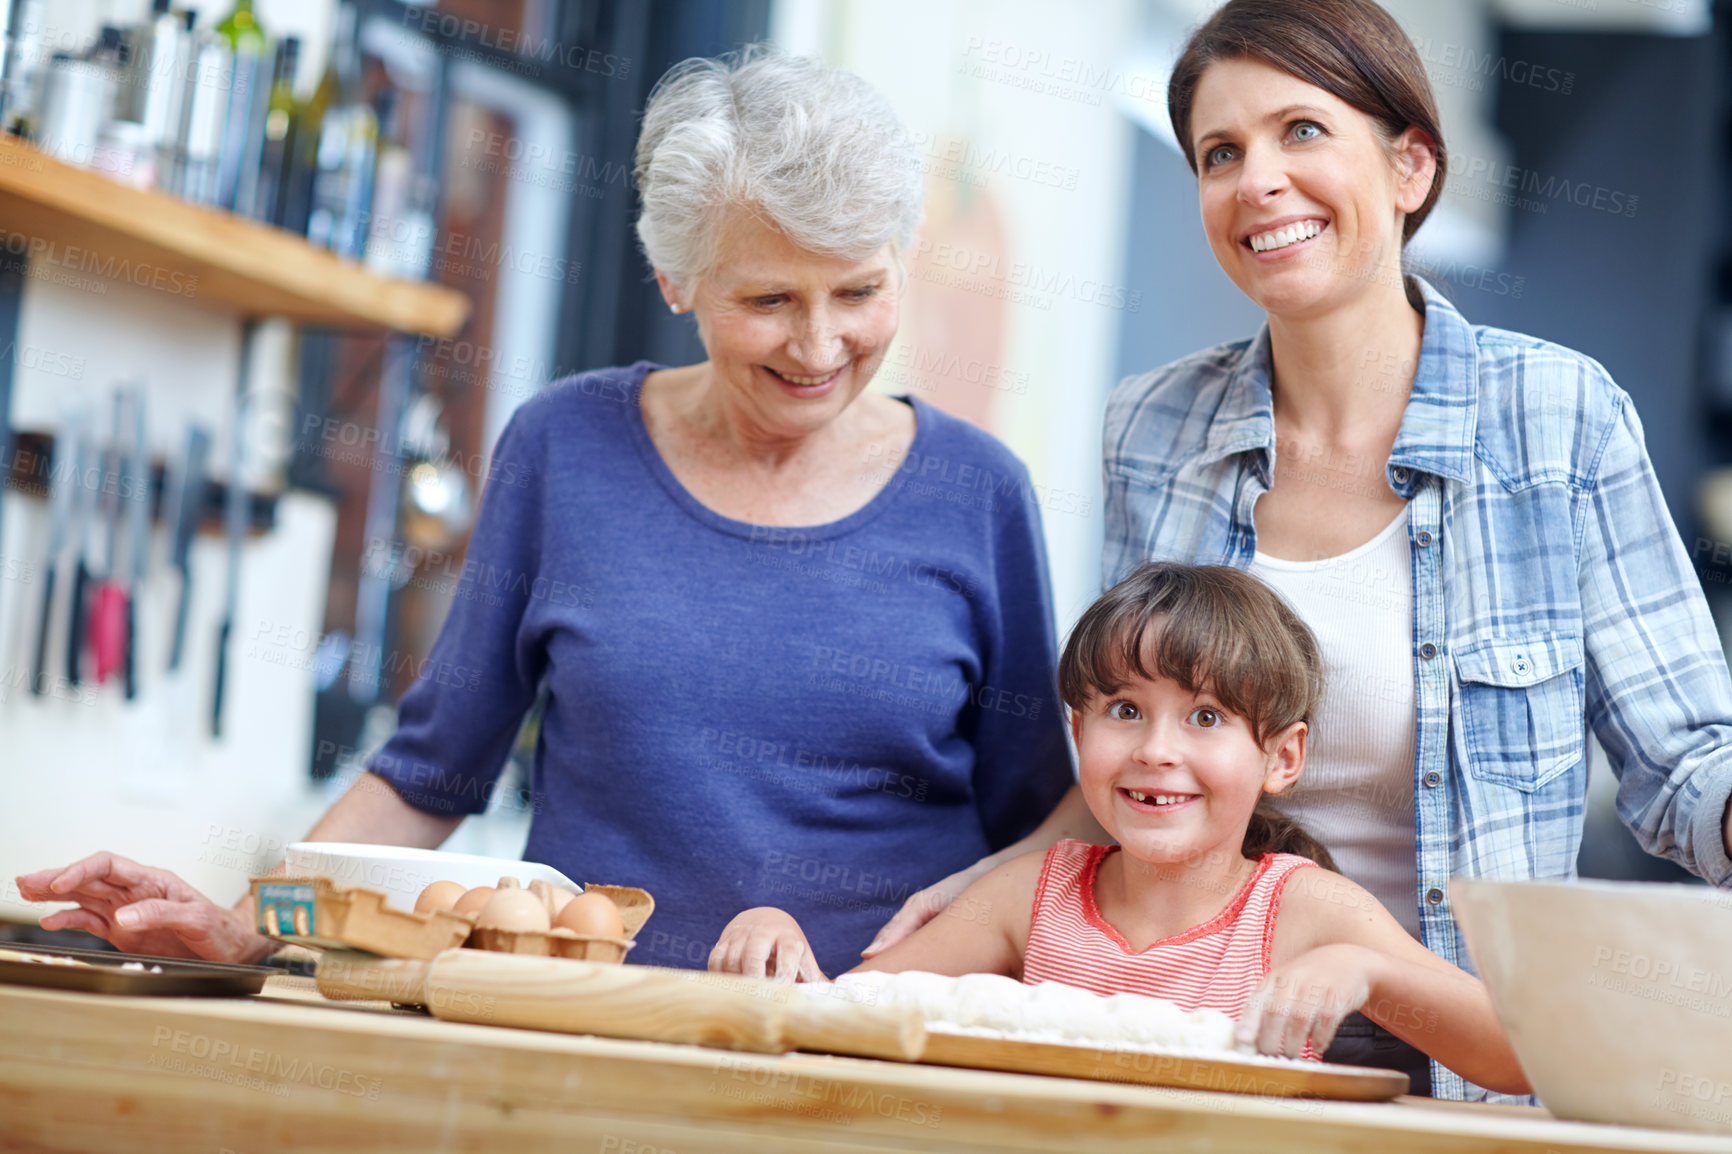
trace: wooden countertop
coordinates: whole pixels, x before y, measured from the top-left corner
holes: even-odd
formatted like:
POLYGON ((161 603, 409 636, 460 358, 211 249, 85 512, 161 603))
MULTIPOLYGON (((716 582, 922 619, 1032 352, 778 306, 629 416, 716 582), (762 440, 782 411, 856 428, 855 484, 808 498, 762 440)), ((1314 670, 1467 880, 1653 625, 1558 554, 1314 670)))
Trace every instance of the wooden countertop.
POLYGON ((1561 1122, 1536 1109, 1460 1105, 1410 1098, 1375 1104, 1268 1099, 801 1054, 778 1057, 445 1022, 375 1004, 325 1002, 307 979, 276 977, 252 999, 129 998, 0 985, 0 1151, 210 1152, 357 1151, 597 1151, 601 1154, 776 1154, 783 1151, 1060 1151, 1145 1152, 1156 1147, 1197 1151, 1514 1152, 1732 1152, 1732 1138, 1561 1122))

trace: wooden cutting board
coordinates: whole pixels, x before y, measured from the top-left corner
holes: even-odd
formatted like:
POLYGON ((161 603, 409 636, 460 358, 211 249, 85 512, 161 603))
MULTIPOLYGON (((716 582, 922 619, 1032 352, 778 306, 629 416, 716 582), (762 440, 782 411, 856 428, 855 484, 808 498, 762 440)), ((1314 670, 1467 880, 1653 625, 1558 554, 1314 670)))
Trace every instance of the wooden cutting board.
POLYGON ((801 1050, 1093 1080, 1285 1097, 1312 1097, 1367 1101, 1389 1100, 1408 1091, 1407 1075, 1392 1071, 1311 1063, 1277 1064, 1229 1056, 1211 1057, 1101 1049, 1078 1045, 1021 1041, 928 1031, 917 1012, 810 995, 815 987, 660 967, 615 965, 454 948, 429 962, 333 951, 325 953, 316 972, 320 991, 329 998, 389 1001, 425 1005, 435 1017, 457 1021, 775 1053, 801 1050))
POLYGON ((918 1062, 933 1064, 1179 1088, 1187 1088, 1280 1097, 1303 1097, 1363 1101, 1387 1101, 1408 1092, 1408 1075, 1396 1071, 1330 1064, 1262 1061, 1226 1054, 1204 1057, 1175 1053, 1099 1049, 1079 1044, 1037 1042, 950 1033, 929 1027, 918 1062))

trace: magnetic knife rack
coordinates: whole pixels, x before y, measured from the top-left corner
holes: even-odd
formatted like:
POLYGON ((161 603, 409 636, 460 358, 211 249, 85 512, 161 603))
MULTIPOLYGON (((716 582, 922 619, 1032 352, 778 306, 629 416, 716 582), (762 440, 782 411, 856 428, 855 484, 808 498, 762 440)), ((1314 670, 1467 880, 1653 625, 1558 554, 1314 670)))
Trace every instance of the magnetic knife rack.
MULTIPOLYGON (((47 499, 57 441, 53 434, 13 430, 12 449, 4 476, 3 486, 23 496, 47 499)), ((224 529, 223 519, 227 494, 227 482, 219 477, 206 477, 203 506, 198 532, 221 535, 224 529)), ((247 494, 247 525, 250 536, 265 534, 274 529, 280 494, 252 491, 247 494)), ((161 525, 167 468, 162 462, 151 462, 150 517, 153 525, 161 525)))

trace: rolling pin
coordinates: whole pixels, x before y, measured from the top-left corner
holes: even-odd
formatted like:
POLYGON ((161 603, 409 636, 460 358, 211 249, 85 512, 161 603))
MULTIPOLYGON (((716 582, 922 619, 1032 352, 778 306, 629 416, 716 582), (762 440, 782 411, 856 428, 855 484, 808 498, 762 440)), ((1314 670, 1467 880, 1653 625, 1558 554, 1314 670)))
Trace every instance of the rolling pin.
POLYGON ((380 1000, 425 1005, 434 1016, 446 1020, 679 1043, 770 1053, 799 1049, 909 1061, 918 1059, 925 1046, 924 1018, 913 1009, 863 1004, 824 984, 805 985, 650 966, 631 966, 460 949, 446 950, 431 961, 380 958, 342 951, 327 951, 316 969, 319 992, 335 1000, 380 1000))

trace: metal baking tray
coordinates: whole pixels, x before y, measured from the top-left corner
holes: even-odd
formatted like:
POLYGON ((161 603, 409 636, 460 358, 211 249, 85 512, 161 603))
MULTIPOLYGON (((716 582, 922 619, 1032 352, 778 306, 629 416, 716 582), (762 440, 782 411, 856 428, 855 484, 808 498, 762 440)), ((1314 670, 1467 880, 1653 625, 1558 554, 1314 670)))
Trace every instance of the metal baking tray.
POLYGON ((91 964, 82 966, 67 966, 21 961, 0 957, 0 982, 78 991, 128 995, 184 996, 244 996, 260 992, 266 978, 279 971, 269 967, 174 959, 99 950, 7 943, 0 943, 4 950, 65 957, 91 964), (140 963, 144 969, 123 969, 127 962, 140 963))

